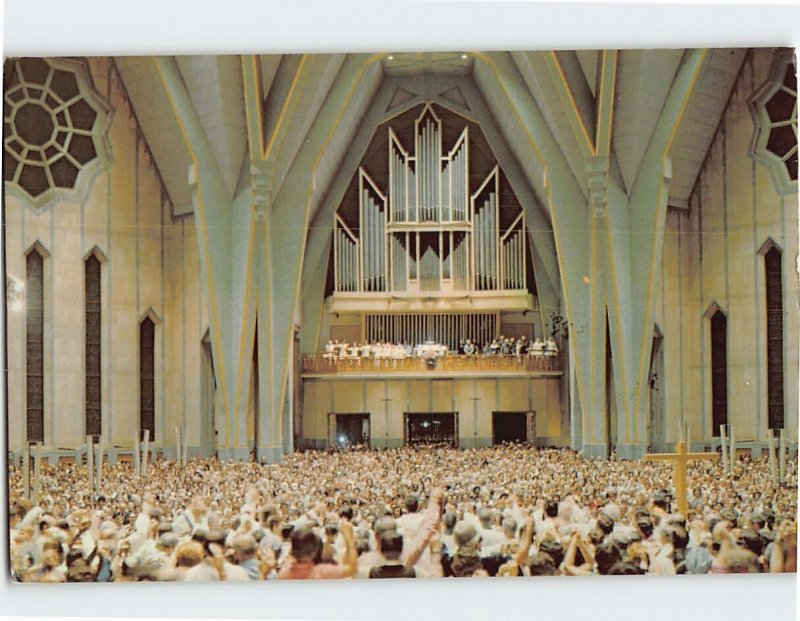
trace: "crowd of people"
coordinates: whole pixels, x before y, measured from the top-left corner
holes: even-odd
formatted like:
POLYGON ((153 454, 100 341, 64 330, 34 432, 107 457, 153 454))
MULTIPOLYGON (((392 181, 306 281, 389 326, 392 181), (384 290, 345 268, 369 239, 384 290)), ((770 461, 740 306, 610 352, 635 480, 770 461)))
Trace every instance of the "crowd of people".
POLYGON ((155 460, 145 478, 134 474, 129 463, 105 464, 101 490, 89 491, 85 467, 73 464, 42 465, 40 496, 36 504, 23 497, 21 469, 10 467, 10 559, 15 580, 36 582, 95 581, 229 581, 330 578, 400 578, 494 576, 681 574, 796 571, 797 460, 789 459, 785 484, 774 486, 767 459, 740 458, 730 474, 716 461, 691 462, 688 475, 690 494, 688 516, 676 513, 670 465, 658 462, 588 459, 568 449, 538 449, 525 445, 502 445, 490 448, 456 449, 440 446, 374 450, 358 447, 346 450, 295 452, 276 465, 195 459, 180 468, 174 460, 155 460))
POLYGON ((399 343, 392 343, 380 341, 360 343, 356 342, 350 343, 331 339, 325 345, 323 357, 331 361, 346 359, 402 359, 416 355, 423 356, 430 352, 436 352, 436 356, 450 353, 454 355, 512 356, 554 357, 558 355, 558 347, 552 335, 543 341, 539 336, 532 343, 525 335, 518 338, 501 336, 486 342, 482 345, 471 339, 460 339, 457 350, 450 351, 446 346, 429 343, 424 346, 413 346, 406 341, 399 343))

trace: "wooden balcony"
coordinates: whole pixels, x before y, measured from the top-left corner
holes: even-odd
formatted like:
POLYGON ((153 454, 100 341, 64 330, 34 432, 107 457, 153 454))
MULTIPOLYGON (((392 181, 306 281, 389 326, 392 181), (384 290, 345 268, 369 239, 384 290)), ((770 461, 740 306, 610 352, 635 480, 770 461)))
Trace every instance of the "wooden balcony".
POLYGON ((355 358, 351 357, 337 358, 327 357, 323 354, 303 354, 302 363, 302 372, 304 376, 324 375, 363 375, 380 374, 391 375, 408 373, 423 374, 457 375, 462 374, 520 374, 549 376, 562 374, 562 361, 561 356, 538 357, 522 355, 450 355, 429 359, 417 357, 391 358, 355 358))

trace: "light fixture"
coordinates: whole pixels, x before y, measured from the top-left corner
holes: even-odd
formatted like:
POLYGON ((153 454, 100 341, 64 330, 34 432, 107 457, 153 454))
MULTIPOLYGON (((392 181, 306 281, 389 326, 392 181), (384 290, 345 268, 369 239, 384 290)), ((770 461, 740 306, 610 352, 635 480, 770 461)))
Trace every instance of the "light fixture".
POLYGON ((468 58, 468 55, 465 53, 461 55, 461 58, 465 60, 468 58))
POLYGON ((387 58, 387 60, 391 61, 395 58, 391 55, 390 54, 387 58))

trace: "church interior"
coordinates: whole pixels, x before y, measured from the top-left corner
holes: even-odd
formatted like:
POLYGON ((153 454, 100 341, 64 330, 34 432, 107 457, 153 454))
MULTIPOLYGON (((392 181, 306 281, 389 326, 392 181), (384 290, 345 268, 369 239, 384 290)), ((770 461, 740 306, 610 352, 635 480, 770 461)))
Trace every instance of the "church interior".
POLYGON ((779 435, 795 455, 798 435, 798 164, 796 60, 792 50, 780 48, 119 57, 10 58, 4 65, 3 221, 6 287, 7 450, 13 464, 34 444, 51 464, 78 460, 89 442, 100 442, 108 462, 130 459, 146 435, 153 458, 201 457, 274 463, 299 450, 363 444, 378 450, 435 441, 466 449, 519 440, 540 447, 568 447, 589 458, 635 459, 685 443, 694 451, 715 451, 726 433, 740 450, 759 458, 779 435))

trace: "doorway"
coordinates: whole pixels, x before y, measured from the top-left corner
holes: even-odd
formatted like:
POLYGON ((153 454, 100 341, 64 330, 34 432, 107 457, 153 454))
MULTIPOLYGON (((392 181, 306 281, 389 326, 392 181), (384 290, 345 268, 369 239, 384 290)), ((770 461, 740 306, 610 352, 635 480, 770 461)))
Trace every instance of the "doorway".
POLYGON ((495 445, 505 443, 523 443, 528 441, 528 416, 527 412, 493 412, 492 417, 492 443, 495 445))
POLYGON ((217 446, 215 412, 216 390, 213 355, 209 332, 201 340, 201 447, 201 452, 204 457, 215 455, 217 446))
POLYGON ((649 380, 649 397, 650 427, 649 442, 651 451, 662 452, 666 450, 665 442, 665 426, 663 418, 663 395, 664 365, 663 342, 664 338, 659 328, 655 325, 652 344, 649 380))
POLYGON ((404 443, 408 446, 445 443, 456 447, 458 438, 457 429, 457 420, 458 414, 454 412, 434 413, 426 413, 406 412, 404 416, 404 443))
POLYGON ((331 440, 330 445, 339 448, 346 448, 360 445, 369 447, 370 443, 370 413, 331 413, 329 416, 329 424, 331 432, 331 440))

